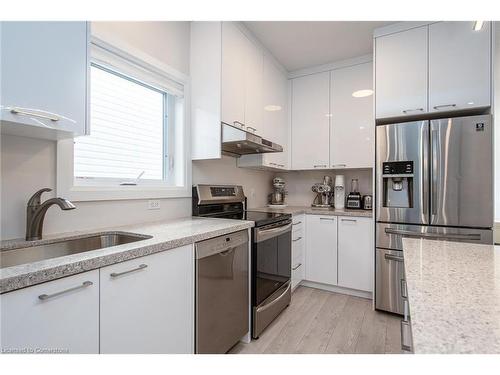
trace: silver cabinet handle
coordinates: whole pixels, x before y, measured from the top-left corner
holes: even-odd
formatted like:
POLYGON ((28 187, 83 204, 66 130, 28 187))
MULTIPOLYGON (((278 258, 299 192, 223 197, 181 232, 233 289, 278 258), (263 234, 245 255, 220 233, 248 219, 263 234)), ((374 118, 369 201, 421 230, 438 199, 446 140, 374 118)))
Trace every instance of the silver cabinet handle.
POLYGON ((286 167, 282 164, 278 164, 278 166, 283 168, 286 167))
POLYGON ((423 238, 438 239, 446 239, 467 240, 471 240, 477 241, 481 239, 480 233, 457 234, 423 233, 411 231, 394 229, 389 228, 385 228, 385 234, 401 235, 411 237, 423 238))
POLYGON ((297 222, 292 224, 292 225, 296 225, 301 224, 303 223, 300 221, 297 222))
POLYGON ((14 107, 10 109, 11 113, 19 115, 23 115, 37 117, 39 118, 51 120, 51 121, 56 122, 60 120, 62 118, 58 115, 53 113, 43 111, 28 109, 16 107, 14 107))
POLYGON ((405 114, 409 113, 410 112, 415 112, 417 111, 422 112, 425 110, 422 108, 417 108, 415 109, 408 109, 401 111, 405 114))
POLYGON ((407 337, 406 332, 410 331, 410 325, 408 321, 401 320, 401 349, 405 351, 412 351, 411 346, 410 337, 407 337))
POLYGON ((303 238, 301 236, 297 237, 298 238, 291 240, 294 242, 301 240, 303 238))
POLYGON ((66 289, 62 291, 51 294, 43 294, 38 296, 39 299, 44 301, 57 296, 74 291, 88 287, 94 284, 90 281, 84 281, 81 285, 74 287, 66 289))
POLYGON ((385 254, 384 257, 387 260, 395 261, 400 262, 404 262, 404 258, 399 256, 389 254, 385 254))
POLYGON ((444 105, 438 105, 433 107, 435 110, 436 108, 436 110, 441 108, 456 107, 456 104, 446 104, 444 105))
POLYGON ((407 285, 405 279, 401 279, 400 281, 401 291, 401 297, 404 298, 408 298, 407 287, 407 285))
POLYGON ((238 121, 234 121, 233 124, 234 125, 236 125, 243 129, 245 129, 245 124, 242 123, 238 121))
POLYGON ((296 266, 291 268, 293 269, 291 270, 295 270, 299 268, 302 264, 303 263, 300 263, 296 266))
POLYGON ((257 129, 253 127, 250 126, 246 126, 247 131, 248 130, 252 129, 251 131, 252 133, 256 133, 257 129))
POLYGON ((358 221, 355 219, 348 219, 342 218, 341 221, 346 222, 352 222, 356 223, 358 221))
POLYGON ((114 278, 114 277, 118 277, 129 273, 137 271, 142 270, 148 267, 146 264, 140 264, 138 267, 133 269, 117 273, 115 272, 111 273, 110 276, 114 278))
POLYGON ((345 167, 348 165, 344 164, 333 164, 332 166, 333 168, 338 167, 345 167))
POLYGON ((326 165, 315 165, 312 167, 317 168, 325 168, 328 166, 326 165))
POLYGON ((320 220, 334 221, 336 219, 334 218, 328 218, 320 217, 320 220))

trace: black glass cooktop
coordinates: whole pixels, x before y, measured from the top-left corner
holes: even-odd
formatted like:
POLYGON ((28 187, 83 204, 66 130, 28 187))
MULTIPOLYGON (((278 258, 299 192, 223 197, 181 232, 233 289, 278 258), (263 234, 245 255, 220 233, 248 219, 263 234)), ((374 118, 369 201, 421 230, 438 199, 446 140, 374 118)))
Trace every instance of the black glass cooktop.
POLYGON ((289 214, 273 212, 245 211, 244 216, 244 220, 254 221, 256 226, 261 226, 269 224, 278 222, 284 220, 291 219, 291 215, 289 214))

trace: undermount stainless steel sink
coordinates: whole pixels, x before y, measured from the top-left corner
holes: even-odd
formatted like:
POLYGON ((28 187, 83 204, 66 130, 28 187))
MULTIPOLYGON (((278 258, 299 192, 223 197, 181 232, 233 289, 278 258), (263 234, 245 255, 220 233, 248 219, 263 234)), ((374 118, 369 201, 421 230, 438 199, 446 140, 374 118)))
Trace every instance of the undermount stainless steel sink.
POLYGON ((41 245, 0 250, 0 268, 4 268, 19 265, 70 255, 115 246, 145 240, 153 237, 151 236, 131 233, 119 232, 110 232, 112 233, 90 234, 85 237, 63 240, 41 245))

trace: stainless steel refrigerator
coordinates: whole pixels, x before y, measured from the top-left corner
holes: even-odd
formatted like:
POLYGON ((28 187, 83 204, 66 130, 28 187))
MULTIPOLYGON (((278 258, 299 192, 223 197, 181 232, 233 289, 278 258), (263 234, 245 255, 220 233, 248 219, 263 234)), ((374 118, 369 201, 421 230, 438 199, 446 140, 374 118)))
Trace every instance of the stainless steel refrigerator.
POLYGON ((474 116, 420 121, 376 126, 376 274, 375 305, 377 309, 403 314, 403 300, 401 296, 403 279, 402 237, 412 237, 489 244, 493 243, 493 146, 492 119, 490 115, 474 116))

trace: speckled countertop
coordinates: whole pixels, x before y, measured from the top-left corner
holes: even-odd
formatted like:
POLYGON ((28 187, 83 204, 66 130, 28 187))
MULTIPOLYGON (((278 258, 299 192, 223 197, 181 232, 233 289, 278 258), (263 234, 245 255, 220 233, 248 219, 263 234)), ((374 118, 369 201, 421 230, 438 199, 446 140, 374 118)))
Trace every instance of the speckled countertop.
POLYGON ((373 213, 372 210, 341 209, 329 208, 331 209, 325 209, 313 208, 309 206, 288 206, 284 208, 261 207, 249 209, 249 211, 272 212, 278 212, 290 214, 294 215, 305 214, 327 215, 340 216, 368 217, 373 217, 373 213))
POLYGON ((414 353, 493 353, 500 354, 500 246, 405 238, 403 242, 405 271, 408 292, 414 353))
POLYGON ((26 242, 22 240, 14 240, 0 241, 0 251, 7 251, 13 248, 46 244, 52 243, 62 239, 73 239, 86 237, 90 234, 94 234, 114 232, 126 232, 151 236, 151 238, 135 242, 36 262, 15 266, 0 269, 0 294, 10 291, 113 264, 127 260, 171 249, 237 231, 253 227, 254 223, 250 221, 188 217, 187 218, 151 223, 93 230, 46 236, 43 240, 26 242))

